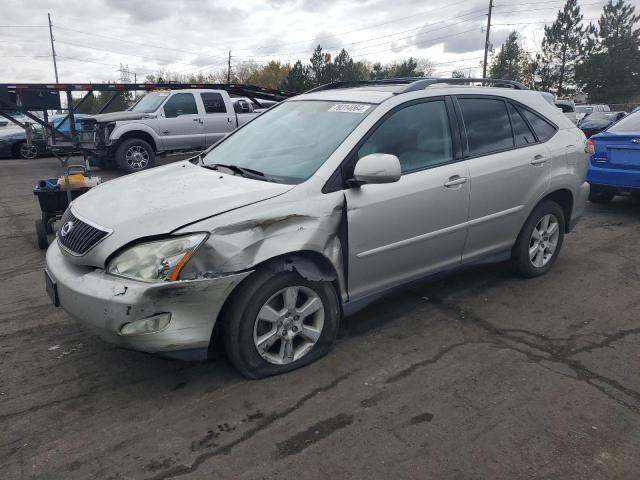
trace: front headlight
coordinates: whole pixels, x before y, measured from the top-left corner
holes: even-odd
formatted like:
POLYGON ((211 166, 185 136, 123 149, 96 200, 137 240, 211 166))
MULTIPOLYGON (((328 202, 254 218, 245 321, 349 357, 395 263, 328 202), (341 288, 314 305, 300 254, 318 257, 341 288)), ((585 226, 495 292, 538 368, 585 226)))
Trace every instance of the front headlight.
POLYGON ((153 283, 165 281, 173 281, 177 280, 181 269, 193 254, 195 250, 208 236, 204 232, 192 235, 182 236, 139 244, 124 251, 112 259, 107 266, 107 273, 145 282, 153 283))

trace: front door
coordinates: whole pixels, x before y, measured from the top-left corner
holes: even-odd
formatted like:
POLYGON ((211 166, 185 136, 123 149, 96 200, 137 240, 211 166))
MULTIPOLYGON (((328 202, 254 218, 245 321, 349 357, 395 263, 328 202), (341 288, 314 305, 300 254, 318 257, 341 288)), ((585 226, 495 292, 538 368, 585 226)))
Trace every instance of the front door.
POLYGON ((155 120, 155 129, 161 140, 161 145, 162 149, 167 151, 176 150, 199 150, 204 148, 205 142, 204 128, 202 117, 198 110, 193 93, 174 93, 166 102, 163 107, 161 115, 155 120))
POLYGON ((459 263, 465 242, 469 203, 469 171, 465 161, 456 161, 452 142, 450 116, 444 99, 437 99, 404 106, 394 111, 377 127, 356 152, 357 159, 372 153, 384 153, 396 155, 400 161, 402 169, 401 179, 397 183, 365 185, 345 191, 348 222, 349 261, 348 285, 351 299, 356 299, 425 274, 438 271, 459 263))

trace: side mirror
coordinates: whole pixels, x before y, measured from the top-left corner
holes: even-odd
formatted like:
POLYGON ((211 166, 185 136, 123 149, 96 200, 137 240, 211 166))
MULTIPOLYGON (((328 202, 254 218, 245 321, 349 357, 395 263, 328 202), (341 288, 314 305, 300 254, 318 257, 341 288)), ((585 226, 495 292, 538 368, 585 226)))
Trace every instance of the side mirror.
POLYGON ((358 161, 355 166, 353 178, 350 182, 353 186, 367 184, 375 184, 392 183, 398 181, 401 176, 401 168, 399 160, 395 155, 380 153, 374 153, 365 156, 358 161))

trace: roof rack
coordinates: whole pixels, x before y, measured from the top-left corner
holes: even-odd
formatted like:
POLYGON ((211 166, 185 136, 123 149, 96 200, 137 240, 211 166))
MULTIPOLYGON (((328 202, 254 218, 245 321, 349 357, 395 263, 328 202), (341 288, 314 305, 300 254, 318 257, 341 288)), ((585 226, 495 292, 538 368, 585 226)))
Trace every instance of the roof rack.
POLYGON ((347 88, 372 85, 406 85, 405 87, 393 92, 395 95, 422 90, 431 85, 440 83, 455 84, 477 83, 481 82, 483 85, 508 88, 526 90, 526 86, 519 82, 511 80, 487 78, 435 78, 413 77, 405 77, 401 78, 397 78, 378 80, 338 81, 325 84, 307 91, 304 93, 309 93, 332 89, 347 88))

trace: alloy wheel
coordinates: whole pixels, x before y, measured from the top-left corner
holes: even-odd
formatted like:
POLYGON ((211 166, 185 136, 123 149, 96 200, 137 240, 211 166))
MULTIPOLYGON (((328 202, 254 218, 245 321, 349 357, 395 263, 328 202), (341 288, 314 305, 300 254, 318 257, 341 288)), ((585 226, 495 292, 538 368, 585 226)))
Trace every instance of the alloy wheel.
POLYGON ((541 218, 533 229, 529 244, 529 258, 532 264, 537 268, 543 267, 552 259, 557 247, 560 234, 560 226, 558 220, 554 214, 547 214, 541 218))
POLYGON ((20 156, 25 159, 32 159, 36 158, 38 154, 38 150, 36 146, 32 144, 33 145, 29 146, 25 143, 20 144, 20 156))
POLYGON ((278 291, 267 300, 259 311, 254 324, 253 340, 257 351, 263 359, 272 364, 282 365, 297 361, 308 353, 318 341, 321 335, 324 323, 324 307, 321 299, 318 294, 311 289, 303 286, 289 286, 278 291))
POLYGON ((149 154, 147 150, 143 147, 139 145, 133 145, 127 149, 126 156, 126 162, 132 169, 136 170, 145 169, 149 162, 149 154))

